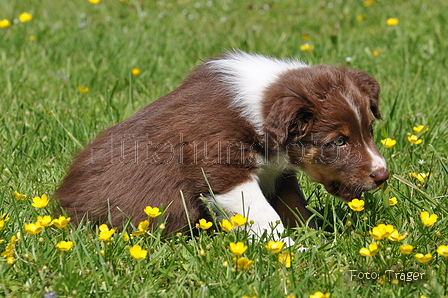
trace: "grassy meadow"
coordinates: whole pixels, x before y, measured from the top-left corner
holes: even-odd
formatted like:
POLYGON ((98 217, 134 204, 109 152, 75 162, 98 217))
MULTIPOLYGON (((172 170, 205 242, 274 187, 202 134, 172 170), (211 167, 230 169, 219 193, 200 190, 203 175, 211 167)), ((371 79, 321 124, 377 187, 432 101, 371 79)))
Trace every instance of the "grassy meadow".
POLYGON ((448 104, 448 4, 445 0, 379 1, 331 0, 260 0, 248 1, 226 0, 169 1, 117 0, 88 1, 28 0, 1 0, 0 8, 0 297, 219 297, 448 297, 448 104), (190 71, 204 59, 234 48, 284 58, 296 57, 310 64, 344 65, 366 71, 378 80, 382 87, 380 107, 384 120, 375 123, 375 138, 388 163, 392 178, 382 188, 366 194, 358 206, 350 206, 333 198, 321 187, 299 174, 303 190, 316 214, 333 233, 305 228, 290 231, 297 244, 280 251, 266 245, 270 239, 252 240, 244 230, 226 232, 200 229, 198 238, 180 234, 170 239, 161 238, 161 229, 146 231, 143 223, 134 235, 91 225, 77 227, 53 216, 57 204, 53 195, 74 155, 102 130, 127 118, 148 104, 177 87, 190 71), (300 253, 301 246, 310 249, 300 253))

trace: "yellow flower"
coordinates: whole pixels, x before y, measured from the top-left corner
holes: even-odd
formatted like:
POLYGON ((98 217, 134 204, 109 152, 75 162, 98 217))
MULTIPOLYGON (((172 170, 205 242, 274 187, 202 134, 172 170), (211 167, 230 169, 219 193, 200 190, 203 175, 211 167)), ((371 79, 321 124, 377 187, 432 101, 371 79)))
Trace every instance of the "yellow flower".
POLYGON ((388 235, 388 239, 390 239, 392 241, 399 241, 403 240, 406 236, 404 235, 400 235, 398 231, 398 230, 395 229, 389 237, 388 235))
POLYGON ((425 173, 419 173, 413 172, 408 174, 410 175, 408 176, 415 178, 421 182, 421 183, 425 183, 429 178, 430 174, 429 172, 425 173))
POLYGON ((314 49, 314 45, 310 45, 309 43, 305 43, 301 45, 300 48, 301 50, 305 52, 310 51, 312 51, 314 49))
POLYGON ((7 263, 9 267, 12 267, 14 264, 16 260, 13 256, 9 256, 8 258, 7 256, 7 263))
POLYGON ((19 15, 19 21, 22 23, 24 23, 32 20, 33 16, 30 14, 26 12, 25 12, 19 15))
POLYGON ((399 248, 401 252, 401 253, 406 254, 411 254, 414 248, 412 245, 408 244, 406 245, 401 245, 399 248))
POLYGON ((29 223, 31 224, 26 224, 24 225, 24 229, 27 233, 32 235, 40 233, 43 229, 44 227, 42 226, 37 223, 29 223))
POLYGON ((312 38, 311 37, 310 35, 305 33, 306 34, 302 34, 302 40, 304 41, 308 41, 312 38))
POLYGON ((356 20, 360 22, 361 21, 362 21, 366 18, 366 14, 360 14, 356 16, 356 20))
POLYGON ((126 231, 123 236, 123 241, 128 242, 130 241, 130 237, 128 233, 126 231))
POLYGON ((230 218, 232 225, 239 227, 245 225, 247 222, 247 217, 245 217, 240 214, 237 214, 231 217, 230 218))
POLYGON ((90 89, 88 87, 78 86, 77 88, 81 93, 85 93, 89 92, 90 89))
POLYGON ((66 227, 70 221, 70 217, 68 218, 64 217, 66 216, 61 216, 57 219, 53 219, 52 224, 58 228, 61 229, 66 227))
POLYGON ((114 233, 115 233, 116 229, 110 229, 112 230, 106 229, 102 229, 104 230, 101 230, 99 235, 98 236, 99 240, 106 242, 110 241, 114 233))
POLYGON ((144 209, 144 211, 149 217, 154 218, 162 214, 161 212, 160 212, 158 207, 153 207, 155 208, 148 206, 144 209))
POLYGON ((395 229, 393 225, 391 225, 379 224, 378 226, 373 228, 369 233, 375 240, 381 240, 388 237, 392 234, 395 229))
POLYGON ((235 229, 235 226, 232 225, 231 222, 226 219, 223 219, 221 223, 220 224, 221 227, 223 231, 228 232, 229 232, 234 229, 235 229))
POLYGON ((372 6, 374 5, 376 1, 374 0, 365 0, 364 2, 363 0, 363 5, 366 7, 372 6))
POLYGON ((62 241, 55 245, 62 251, 69 251, 72 247, 73 249, 74 243, 72 241, 62 241))
POLYGON ((109 230, 109 226, 108 228, 107 224, 103 224, 99 226, 99 231, 101 232, 102 231, 109 230))
POLYGON ((417 253, 419 254, 415 254, 414 256, 418 262, 423 263, 421 264, 427 263, 432 260, 432 255, 428 253, 428 254, 423 255, 422 253, 417 253))
POLYGON ((200 222, 196 224, 197 229, 198 228, 203 229, 205 230, 210 228, 213 224, 212 222, 207 222, 207 220, 205 219, 201 219, 198 221, 200 222))
POLYGON ((15 194, 16 199, 22 201, 26 199, 26 195, 18 193, 17 191, 14 191, 14 196, 15 194))
MULTIPOLYGON (((416 135, 417 134, 421 132, 425 127, 426 126, 422 125, 420 125, 416 127, 414 125, 413 130, 416 135)), ((426 127, 426 128, 422 133, 422 134, 426 133, 429 129, 429 127, 426 127)))
MULTIPOLYGON (((372 54, 375 57, 379 56, 382 52, 382 49, 377 49, 373 51, 372 54)), ((387 148, 390 148, 394 146, 396 143, 396 141, 392 139, 388 138, 385 140, 391 140, 389 141, 393 144, 390 144, 390 147, 387 147, 382 141, 383 145, 387 148)))
MULTIPOLYGON (((396 145, 397 141, 393 139, 389 138, 387 138, 382 140, 381 141, 382 145, 387 148, 391 148, 396 145)), ((375 54, 374 55, 375 57, 375 54)))
POLYGON ((238 243, 231 242, 230 245, 230 249, 232 253, 238 256, 242 255, 247 249, 249 247, 242 242, 236 242, 238 243))
POLYGON ((46 194, 44 194, 40 197, 35 197, 33 200, 32 206, 33 206, 37 208, 43 208, 47 206, 49 202, 49 200, 46 194))
POLYGON ((440 245, 437 249, 437 253, 440 255, 444 257, 448 257, 448 245, 440 245))
POLYGON ((267 245, 264 246, 271 252, 271 253, 276 254, 280 252, 283 248, 283 242, 279 241, 269 241, 267 245))
POLYGON ((30 41, 34 41, 35 40, 35 36, 34 35, 30 35, 29 38, 30 41))
POLYGON ((241 257, 241 258, 234 257, 233 260, 238 270, 239 269, 248 269, 252 266, 254 262, 245 257, 241 257))
POLYGON ((38 216, 37 219, 37 223, 42 226, 45 227, 50 226, 52 224, 52 220, 51 216, 38 216))
POLYGON ((364 200, 354 199, 352 201, 348 203, 348 206, 354 211, 360 211, 364 210, 364 206, 365 204, 364 200))
POLYGON ((399 24, 399 20, 396 18, 389 18, 388 20, 387 18, 386 24, 389 26, 395 26, 399 24))
POLYGON ((5 19, 1 20, 0 21, 0 28, 6 28, 10 26, 11 24, 11 22, 9 20, 5 19))
POLYGON ((1 219, 0 222, 0 231, 4 228, 5 224, 6 221, 3 219, 1 219))
POLYGON ((423 140, 418 138, 416 135, 410 135, 407 137, 409 142, 413 144, 418 144, 422 143, 423 140))
POLYGON ((398 202, 397 198, 395 197, 393 197, 389 199, 389 205, 392 206, 396 205, 398 202))
POLYGON ((138 68, 133 68, 131 71, 132 75, 137 76, 139 76, 141 72, 142 71, 138 68))
POLYGON ((430 215, 429 212, 425 211, 424 211, 420 214, 420 218, 424 225, 429 227, 430 226, 434 224, 437 220, 438 216, 435 214, 430 215))
POLYGON ((97 4, 101 2, 101 0, 90 0, 88 1, 92 4, 97 4))
POLYGON ((130 251, 131 256, 135 259, 145 259, 147 255, 147 250, 142 249, 140 245, 135 245, 129 249, 130 251))
POLYGON ((150 220, 146 220, 139 223, 137 231, 136 231, 131 235, 136 236, 138 236, 144 234, 148 231, 150 222, 148 221, 150 220))
POLYGON ((369 243, 369 248, 364 248, 364 247, 360 249, 359 253, 364 256, 374 256, 379 250, 378 242, 374 242, 370 244, 369 243))
POLYGON ((315 293, 310 295, 309 298, 330 298, 330 293, 327 293, 325 294, 319 291, 315 292, 315 293))
POLYGON ((279 262, 283 264, 288 268, 291 266, 291 263, 293 259, 293 253, 291 253, 287 251, 284 251, 278 254, 278 258, 279 262))

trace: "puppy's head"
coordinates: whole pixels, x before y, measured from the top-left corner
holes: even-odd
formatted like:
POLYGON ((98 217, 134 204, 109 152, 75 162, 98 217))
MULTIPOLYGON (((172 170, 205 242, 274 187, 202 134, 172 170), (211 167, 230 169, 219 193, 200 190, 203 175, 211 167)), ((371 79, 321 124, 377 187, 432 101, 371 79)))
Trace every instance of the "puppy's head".
POLYGON ((302 68, 289 71, 283 74, 276 83, 272 85, 266 93, 267 103, 264 110, 266 118, 264 129, 271 137, 271 143, 284 149, 291 163, 296 164, 316 182, 322 183, 329 193, 343 200, 348 201, 361 196, 362 192, 372 190, 386 181, 389 176, 385 161, 374 142, 372 127, 375 119, 382 119, 378 106, 380 87, 376 80, 364 72, 321 65, 311 67, 302 68))

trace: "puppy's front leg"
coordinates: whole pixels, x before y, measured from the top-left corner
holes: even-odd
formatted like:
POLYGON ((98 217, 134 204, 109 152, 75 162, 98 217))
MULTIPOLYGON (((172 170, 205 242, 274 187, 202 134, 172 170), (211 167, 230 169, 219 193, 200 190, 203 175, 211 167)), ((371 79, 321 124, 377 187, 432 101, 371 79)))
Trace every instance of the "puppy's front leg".
POLYGON ((264 196, 260 188, 257 179, 252 175, 250 180, 240 184, 235 187, 229 192, 224 194, 216 195, 216 203, 229 215, 237 214, 238 213, 246 216, 249 220, 254 222, 251 228, 251 232, 257 235, 261 236, 265 230, 270 234, 272 233, 274 239, 285 241, 288 245, 292 245, 294 242, 289 238, 281 238, 281 235, 284 231, 284 227, 281 221, 280 217, 264 196))

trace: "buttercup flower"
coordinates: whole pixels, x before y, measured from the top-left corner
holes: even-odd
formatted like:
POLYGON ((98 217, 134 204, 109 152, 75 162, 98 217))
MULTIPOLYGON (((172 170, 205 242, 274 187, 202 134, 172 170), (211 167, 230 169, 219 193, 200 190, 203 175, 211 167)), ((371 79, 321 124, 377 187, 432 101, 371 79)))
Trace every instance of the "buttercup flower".
POLYGON ((232 253, 238 256, 242 255, 247 249, 249 247, 242 242, 236 242, 238 243, 231 242, 230 245, 230 249, 232 253))
POLYGON ((276 254, 280 252, 283 248, 283 242, 279 241, 269 241, 267 245, 264 246, 271 252, 271 253, 276 254))
POLYGON ((77 88, 81 93, 85 93, 89 92, 90 89, 88 87, 78 86, 77 88))
POLYGON ((389 199, 389 205, 392 206, 396 205, 398 202, 397 198, 395 197, 393 197, 389 199))
POLYGON ((364 2, 363 0, 363 5, 366 7, 372 6, 374 5, 376 1, 374 0, 365 0, 364 2))
POLYGON ((238 270, 239 269, 248 269, 252 266, 254 262, 245 257, 241 257, 241 258, 234 257, 233 260, 238 270))
POLYGON ((35 197, 33 200, 32 206, 33 206, 37 208, 43 208, 47 206, 49 202, 49 200, 46 194, 44 194, 40 197, 35 197))
POLYGON ((366 20, 367 15, 365 14, 360 14, 356 16, 356 20, 360 22, 364 20, 365 18, 366 20))
POLYGON ((101 0, 90 0, 88 1, 92 4, 97 4, 101 2, 101 0))
POLYGON ((400 235, 398 231, 398 230, 395 229, 389 237, 388 235, 388 239, 390 239, 392 241, 399 241, 403 240, 406 236, 404 235, 400 235))
POLYGON ((228 232, 229 232, 234 229, 235 229, 235 226, 232 225, 231 222, 226 219, 223 219, 221 223, 220 224, 221 227, 223 231, 228 232))
POLYGON ((284 264, 287 268, 291 267, 291 263, 293 259, 293 253, 291 253, 287 251, 284 251, 278 254, 278 259, 280 263, 284 264))
POLYGON ((421 182, 421 183, 425 183, 429 178, 430 174, 429 172, 425 173, 419 173, 413 172, 408 174, 410 175, 408 176, 415 178, 421 182))
POLYGON ((139 68, 133 68, 131 71, 132 75, 137 76, 139 76, 141 72, 139 68))
POLYGON ((312 51, 314 49, 314 45, 310 45, 309 43, 305 43, 301 45, 300 48, 301 50, 305 52, 312 51))
POLYGON ((416 135, 410 135, 407 137, 409 142, 413 144, 418 144, 422 143, 423 140, 418 138, 416 135))
POLYGON ((130 241, 130 238, 128 233, 126 231, 123 236, 123 241, 128 242, 130 241))
POLYGON ((36 223, 29 223, 31 224, 26 224, 24 225, 24 229, 27 233, 32 235, 40 233, 43 229, 44 227, 36 223))
POLYGON ((350 202, 348 202, 348 206, 354 211, 360 211, 364 210, 364 206, 365 204, 364 200, 354 199, 350 202))
POLYGON ((319 291, 315 292, 315 293, 310 295, 309 298, 330 298, 330 293, 327 293, 325 294, 319 291))
POLYGON ((56 243, 56 248, 57 247, 62 251, 69 251, 72 247, 73 249, 74 243, 71 241, 62 241, 57 244, 56 243))
POLYGON ((425 211, 424 211, 420 214, 420 218, 424 225, 429 227, 430 226, 434 224, 437 220, 438 216, 435 214, 430 215, 429 212, 425 211))
POLYGON ((150 222, 148 221, 150 220, 146 220, 141 222, 140 222, 137 229, 132 235, 134 236, 138 236, 144 234, 148 231, 150 222))
POLYGON ((154 207, 154 208, 150 206, 147 206, 144 210, 144 211, 149 217, 154 218, 162 214, 159 209, 158 207, 154 207))
POLYGON ((42 226, 45 227, 50 226, 52 224, 52 220, 51 216, 38 216, 37 219, 37 223, 42 226))
POLYGON ((110 229, 112 230, 106 229, 102 229, 104 230, 101 230, 99 235, 98 236, 99 240, 106 242, 110 241, 114 233, 115 233, 116 229, 110 229))
POLYGON ((437 253, 440 255, 444 257, 448 257, 448 245, 440 245, 437 249, 437 253))
POLYGON ((145 259, 147 255, 147 250, 142 249, 140 245, 135 245, 129 249, 130 251, 131 256, 135 259, 145 259))
MULTIPOLYGON (((426 126, 422 125, 420 125, 416 127, 414 125, 413 130, 416 135, 417 134, 421 132, 425 127, 426 126)), ((422 134, 426 133, 429 129, 429 127, 426 127, 426 128, 422 133, 422 134)))
POLYGON ((432 255, 430 254, 429 253, 424 255, 425 254, 419 253, 417 254, 414 255, 414 256, 418 262, 423 263, 421 264, 426 263, 427 263, 432 260, 432 255))
POLYGON ((392 234, 395 229, 393 225, 391 225, 379 224, 378 226, 373 228, 369 233, 375 240, 381 240, 388 237, 392 234))
POLYGON ((26 199, 26 195, 18 193, 17 191, 14 191, 14 196, 15 194, 16 199, 22 201, 26 199))
POLYGON ((2 219, 0 219, 0 231, 4 228, 5 224, 6 221, 2 219))
POLYGON ((205 230, 210 228, 213 224, 212 222, 207 222, 207 220, 205 219, 201 219, 198 221, 200 222, 196 224, 197 229, 198 228, 203 229, 205 230))
POLYGON ((399 20, 396 18, 389 18, 386 22, 387 25, 390 26, 395 26, 399 24, 399 20))
POLYGON ((10 26, 11 24, 11 22, 9 20, 5 19, 1 20, 0 21, 0 28, 6 28, 10 26))
POLYGON ((408 244, 406 245, 401 245, 399 248, 401 252, 401 253, 406 254, 411 254, 414 248, 412 245, 408 244))
POLYGON ((364 256, 374 256, 379 250, 378 242, 374 242, 370 244, 369 243, 369 248, 364 248, 364 247, 359 250, 360 254, 364 256))
POLYGON ((68 224, 70 221, 70 217, 68 218, 64 217, 66 216, 61 216, 57 219, 53 219, 52 224, 58 228, 65 228, 68 224))
POLYGON ((247 222, 247 217, 245 217, 240 214, 237 214, 231 217, 230 218, 232 225, 239 227, 245 225, 247 222))
POLYGON ((22 23, 24 23, 32 20, 33 16, 30 14, 26 12, 25 12, 19 15, 19 21, 22 23))
POLYGON ((397 141, 393 139, 389 138, 387 138, 382 140, 381 141, 382 145, 387 148, 391 148, 396 145, 397 141))

